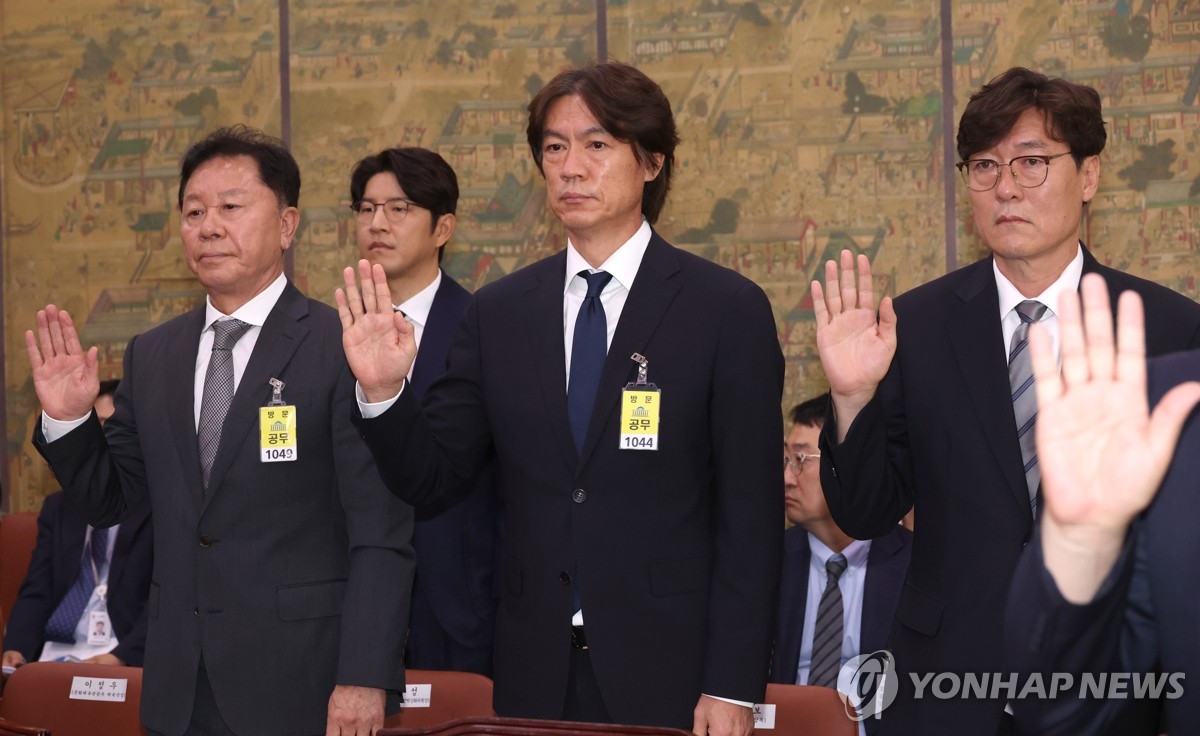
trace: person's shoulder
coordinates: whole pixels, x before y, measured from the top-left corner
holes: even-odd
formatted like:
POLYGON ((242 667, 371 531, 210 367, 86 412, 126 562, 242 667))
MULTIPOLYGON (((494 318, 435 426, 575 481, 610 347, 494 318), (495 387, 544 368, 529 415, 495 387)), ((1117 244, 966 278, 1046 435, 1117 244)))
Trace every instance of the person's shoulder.
POLYGON ((524 266, 500 278, 481 286, 475 293, 476 298, 481 301, 507 298, 528 291, 548 281, 556 283, 560 289, 565 282, 565 271, 566 265, 565 250, 561 250, 551 255, 524 266))
POLYGON ((1159 309, 1168 310, 1200 321, 1200 304, 1184 295, 1164 285, 1136 275, 1097 263, 1094 268, 1096 272, 1102 275, 1108 285, 1111 295, 1114 299, 1119 292, 1131 290, 1137 292, 1141 297, 1148 310, 1159 309))
POLYGON ((920 309, 932 306, 939 310, 945 309, 946 301, 950 299, 969 299, 987 287, 989 281, 994 284, 990 258, 984 258, 978 261, 954 270, 906 291, 896 297, 895 302, 898 309, 920 309))

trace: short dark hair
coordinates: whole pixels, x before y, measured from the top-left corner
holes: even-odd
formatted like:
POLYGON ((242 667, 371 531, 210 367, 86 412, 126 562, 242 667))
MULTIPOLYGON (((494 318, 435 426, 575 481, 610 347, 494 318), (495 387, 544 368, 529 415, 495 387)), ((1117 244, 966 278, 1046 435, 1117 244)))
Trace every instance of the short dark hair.
POLYGON ((100 382, 99 387, 99 392, 97 398, 108 395, 114 395, 120 382, 120 379, 108 379, 100 382))
POLYGON ((200 165, 214 159, 247 156, 255 161, 263 184, 274 192, 280 208, 298 206, 301 183, 300 171, 297 163, 282 141, 261 131, 241 124, 218 129, 190 147, 182 158, 178 202, 181 211, 183 207, 184 189, 195 171, 200 165))
MULTIPOLYGON (((453 168, 436 152, 420 147, 389 148, 360 160, 353 167, 350 184, 351 203, 361 201, 370 178, 381 173, 392 173, 409 200, 432 212, 431 228, 435 228, 442 215, 455 214, 459 195, 458 181, 453 168)), ((440 262, 446 249, 440 248, 438 256, 440 262)))
POLYGON ((797 405, 789 412, 790 424, 819 428, 823 428, 824 421, 830 402, 830 394, 827 392, 807 400, 797 405))
POLYGON ((1101 154, 1107 141, 1099 94, 1091 87, 1048 76, 1022 67, 1014 67, 996 77, 972 95, 960 119, 957 137, 957 152, 962 160, 996 145, 1010 132, 1025 111, 1032 108, 1044 113, 1049 137, 1068 144, 1078 168, 1085 158, 1101 154))
POLYGON ((528 107, 527 139, 536 164, 543 175, 542 139, 547 116, 552 103, 560 97, 579 96, 592 114, 608 133, 619 140, 631 144, 638 164, 651 165, 655 154, 662 154, 663 162, 658 175, 643 187, 642 212, 649 223, 654 224, 662 210, 670 187, 674 160, 674 151, 680 140, 669 100, 659 85, 635 67, 610 60, 568 70, 554 77, 534 97, 528 107))

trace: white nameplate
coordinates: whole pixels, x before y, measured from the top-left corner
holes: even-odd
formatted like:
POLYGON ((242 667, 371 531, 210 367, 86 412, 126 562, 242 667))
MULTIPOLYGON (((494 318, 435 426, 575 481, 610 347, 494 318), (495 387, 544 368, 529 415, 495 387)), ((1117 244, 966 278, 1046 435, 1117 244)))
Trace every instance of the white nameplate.
POLYGON ((75 676, 72 682, 69 699, 120 702, 126 701, 128 680, 121 678, 106 678, 75 676))
POLYGON ((753 709, 754 725, 755 729, 772 730, 775 728, 775 718, 776 704, 754 704, 753 709))
POLYGON ((432 684, 411 684, 406 686, 403 695, 403 701, 402 706, 406 708, 427 708, 431 706, 431 698, 432 684))

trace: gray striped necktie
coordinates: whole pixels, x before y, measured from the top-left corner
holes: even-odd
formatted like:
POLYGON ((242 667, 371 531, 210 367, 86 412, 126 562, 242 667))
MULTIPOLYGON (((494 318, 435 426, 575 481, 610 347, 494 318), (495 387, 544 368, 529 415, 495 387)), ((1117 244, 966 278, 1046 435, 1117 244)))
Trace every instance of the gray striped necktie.
POLYGON ((198 430, 198 440, 204 489, 207 489, 214 460, 218 449, 224 421, 235 393, 232 350, 237 341, 250 329, 251 325, 235 319, 217 321, 213 324, 214 338, 210 360, 207 369, 203 392, 198 430))
POLYGON ((827 582, 819 603, 814 632, 811 664, 808 680, 809 685, 836 688, 838 675, 841 668, 841 659, 843 636, 843 601, 838 581, 849 565, 843 554, 834 554, 826 562, 827 582))
POLYGON ((1037 496, 1040 483, 1040 470, 1037 459, 1034 428, 1036 423, 1037 407, 1033 373, 1028 347, 1028 333, 1029 325, 1042 319, 1047 309, 1046 305, 1034 300, 1026 300, 1017 305, 1015 309, 1021 321, 1011 338, 1008 370, 1015 420, 1032 512, 1036 515, 1037 496))

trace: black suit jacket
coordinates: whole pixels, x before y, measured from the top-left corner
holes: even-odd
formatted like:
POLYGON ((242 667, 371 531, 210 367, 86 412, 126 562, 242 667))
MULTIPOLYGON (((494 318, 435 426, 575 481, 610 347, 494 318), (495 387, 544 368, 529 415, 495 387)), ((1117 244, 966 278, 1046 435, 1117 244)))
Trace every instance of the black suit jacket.
POLYGON ((417 504, 453 491, 487 459, 494 456, 505 510, 503 577, 494 658, 496 707, 500 714, 556 718, 562 714, 571 646, 572 586, 580 588, 593 669, 606 706, 616 722, 689 726, 700 693, 760 703, 765 687, 776 602, 782 527, 779 406, 784 366, 769 302, 761 289, 740 275, 672 247, 655 234, 649 243, 610 346, 582 455, 576 451, 567 417, 563 312, 565 250, 482 288, 476 294, 451 347, 448 373, 429 389, 422 412, 408 390, 382 415, 360 425, 392 490, 417 504), (618 450, 619 399, 624 386, 636 378, 634 351, 649 359, 649 380, 662 389, 660 451, 618 450))
POLYGON ((403 688, 402 650, 413 570, 411 545, 412 510, 388 493, 351 421, 355 385, 341 346, 341 326, 334 309, 306 298, 289 284, 265 321, 226 418, 207 492, 203 492, 195 426, 193 377, 205 312, 202 307, 135 338, 127 345, 115 412, 102 430, 94 418, 49 445, 36 430, 35 441, 70 497, 94 526, 124 520, 131 506, 149 499, 156 529, 142 704, 142 720, 151 731, 180 735, 189 724, 201 657, 221 716, 235 733, 286 736, 324 731, 328 699, 335 683, 398 690, 403 688), (270 400, 272 376, 286 382, 283 399, 297 407, 299 460, 292 462, 260 463, 258 410, 270 400))
MULTIPOLYGON (((838 424, 830 412, 822 436, 822 482, 832 515, 839 526, 856 538, 871 538, 889 530, 915 502, 920 531, 915 536, 909 574, 899 602, 892 648, 900 674, 900 696, 882 718, 913 734, 960 733, 964 723, 977 724, 980 734, 996 732, 1006 698, 983 700, 967 698, 913 700, 909 673, 1000 672, 1004 665, 1002 627, 1005 596, 1018 557, 1032 535, 1033 525, 1012 407, 995 281, 990 257, 897 297, 898 348, 890 368, 875 396, 856 419, 842 445, 832 447, 838 424)), ((1145 303, 1147 349, 1151 356, 1200 345, 1200 305, 1164 287, 1102 266, 1084 249, 1084 273, 1101 273, 1112 295, 1131 288, 1139 293, 1145 303)))
MULTIPOLYGON (((1194 411, 1184 428, 1171 465, 1153 502, 1132 526, 1123 552, 1091 604, 1075 606, 1065 601, 1044 565, 1040 535, 1025 552, 1013 578, 1007 611, 1006 640, 1014 669, 1022 673, 1060 672, 1074 675, 1074 687, 1054 700, 1021 701, 1013 706, 1022 734, 1129 734, 1188 733, 1200 723, 1200 694, 1194 685, 1200 676, 1200 601, 1193 582, 1200 555, 1200 538, 1194 526, 1200 514, 1197 480, 1200 476, 1200 411, 1194 411), (1165 722, 1143 701, 1132 697, 1098 700, 1078 697, 1084 673, 1135 673, 1133 677, 1155 676, 1163 685, 1165 722)), ((1170 388, 1182 382, 1200 380, 1200 352, 1192 351, 1150 361, 1150 393, 1153 406, 1170 388)), ((1133 678, 1127 690, 1133 692, 1133 678)))
MULTIPOLYGON (((423 595, 437 621, 425 621, 415 608, 410 622, 409 646, 410 666, 421 669, 437 669, 418 655, 426 641, 434 649, 443 646, 438 627, 460 645, 474 649, 489 649, 492 644, 496 602, 493 584, 498 520, 495 493, 489 468, 485 468, 466 496, 446 508, 441 504, 432 504, 418 509, 413 541, 418 567, 414 596, 423 595)), ((412 371, 412 388, 418 397, 423 396, 434 380, 444 374, 451 340, 470 301, 471 293, 444 273, 424 328, 419 352, 412 371)))
MULTIPOLYGON (((28 569, 8 620, 4 636, 4 651, 17 650, 30 662, 38 660, 43 646, 46 624, 80 574, 87 524, 81 515, 66 501, 63 493, 57 492, 46 497, 39 515, 37 542, 28 569)), ((128 666, 142 667, 146 635, 146 605, 151 575, 153 535, 148 506, 143 505, 131 513, 122 523, 114 543, 107 584, 106 609, 119 645, 111 652, 128 666)))

